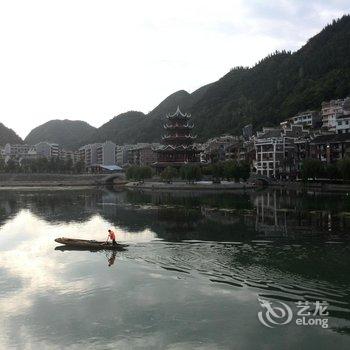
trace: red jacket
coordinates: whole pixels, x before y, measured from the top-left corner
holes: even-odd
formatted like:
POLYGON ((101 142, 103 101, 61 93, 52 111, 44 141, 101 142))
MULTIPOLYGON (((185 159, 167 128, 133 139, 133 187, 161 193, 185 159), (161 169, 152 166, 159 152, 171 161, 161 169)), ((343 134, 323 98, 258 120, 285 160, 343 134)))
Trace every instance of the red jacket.
POLYGON ((115 233, 112 231, 110 231, 108 236, 111 240, 115 240, 115 233))

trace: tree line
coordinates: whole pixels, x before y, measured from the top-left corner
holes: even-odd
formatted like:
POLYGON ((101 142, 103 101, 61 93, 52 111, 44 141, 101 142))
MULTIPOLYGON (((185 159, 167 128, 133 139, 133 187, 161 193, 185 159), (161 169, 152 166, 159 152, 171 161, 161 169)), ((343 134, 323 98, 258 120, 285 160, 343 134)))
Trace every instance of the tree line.
MULTIPOLYGON (((178 168, 171 166, 166 167, 160 174, 162 180, 169 183, 176 179, 184 180, 189 183, 202 180, 204 177, 211 180, 215 183, 219 183, 223 180, 233 181, 237 182, 241 179, 245 181, 250 177, 250 168, 249 163, 245 162, 225 161, 201 166, 189 164, 178 168)), ((126 172, 126 178, 129 180, 143 181, 152 178, 155 174, 154 170, 150 167, 146 166, 130 166, 126 172)))
POLYGON ((323 164, 320 160, 314 159, 307 159, 302 162, 301 169, 301 176, 304 182, 317 179, 324 178, 332 180, 350 180, 350 158, 345 158, 340 160, 333 164, 323 164))
POLYGON ((80 160, 74 164, 71 158, 66 160, 54 157, 49 159, 45 158, 31 159, 23 159, 20 163, 14 160, 10 159, 5 163, 4 159, 0 157, 0 172, 3 173, 83 173, 85 170, 85 163, 80 160))

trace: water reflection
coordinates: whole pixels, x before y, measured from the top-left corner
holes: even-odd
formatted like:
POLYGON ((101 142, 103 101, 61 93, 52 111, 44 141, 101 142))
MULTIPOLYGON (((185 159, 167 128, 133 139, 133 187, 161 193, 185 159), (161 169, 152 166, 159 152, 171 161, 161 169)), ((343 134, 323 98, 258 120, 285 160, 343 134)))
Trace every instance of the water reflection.
POLYGON ((37 216, 49 222, 60 224, 61 223, 84 222, 98 214, 105 220, 129 232, 138 232, 143 229, 157 232, 157 236, 169 240, 196 239, 228 240, 240 237, 240 232, 244 232, 245 237, 256 236, 298 238, 314 236, 348 239, 347 234, 350 221, 350 196, 337 196, 317 194, 305 194, 292 192, 274 191, 214 195, 205 193, 200 194, 116 192, 108 191, 91 190, 89 191, 58 191, 54 193, 42 191, 34 193, 29 191, 22 193, 14 191, 2 192, 2 199, 0 205, 0 224, 15 216, 21 210, 26 209, 37 216))
POLYGON ((116 257, 116 253, 117 252, 113 251, 109 254, 108 261, 108 265, 110 268, 113 264, 114 265, 116 257))
POLYGON ((147 348, 151 349, 240 348, 279 347, 287 341, 290 348, 303 344, 305 348, 315 346, 348 348, 350 339, 341 335, 350 333, 350 248, 347 243, 349 223, 349 202, 348 197, 278 191, 269 191, 231 194, 157 193, 116 192, 95 189, 86 190, 26 192, 16 191, 0 192, 0 323, 3 330, 0 335, 0 348, 66 348, 147 348), (331 330, 290 326, 269 332, 257 321, 258 296, 287 302, 324 300, 329 303, 331 330), (120 240, 129 242, 130 246, 126 252, 103 252, 65 251, 55 250, 54 238, 61 236, 77 236, 90 239, 105 239, 105 230, 114 227, 120 240))
POLYGON ((348 239, 347 233, 350 221, 350 200, 348 196, 339 196, 319 194, 306 195, 302 193, 288 192, 287 193, 275 191, 261 194, 255 197, 256 217, 256 230, 262 232, 267 236, 286 236, 290 238, 313 236, 325 236, 331 238, 339 238, 348 239))

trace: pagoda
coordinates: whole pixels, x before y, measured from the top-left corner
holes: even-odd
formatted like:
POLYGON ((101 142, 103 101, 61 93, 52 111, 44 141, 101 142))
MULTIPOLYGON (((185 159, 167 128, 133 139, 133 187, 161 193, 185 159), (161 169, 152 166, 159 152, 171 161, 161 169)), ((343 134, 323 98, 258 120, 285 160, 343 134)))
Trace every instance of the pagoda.
POLYGON ((190 120, 191 115, 187 113, 182 113, 178 105, 178 107, 174 114, 167 114, 166 117, 167 120, 164 126, 165 133, 162 137, 162 146, 156 150, 157 154, 157 163, 155 164, 158 169, 163 169, 168 166, 179 167, 191 163, 199 163, 199 151, 194 147, 193 143, 196 138, 197 137, 192 135, 192 130, 194 126, 189 120, 190 120))

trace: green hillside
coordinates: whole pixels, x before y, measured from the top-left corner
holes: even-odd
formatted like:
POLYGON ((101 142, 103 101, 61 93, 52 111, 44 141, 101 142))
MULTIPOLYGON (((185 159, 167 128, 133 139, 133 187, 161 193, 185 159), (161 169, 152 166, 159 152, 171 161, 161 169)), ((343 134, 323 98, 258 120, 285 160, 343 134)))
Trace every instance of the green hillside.
POLYGON ((8 128, 1 123, 0 124, 0 146, 4 146, 7 143, 12 143, 14 144, 19 143, 23 143, 22 139, 11 129, 8 128))
POLYGON ((58 143, 67 149, 72 149, 76 148, 81 145, 82 140, 89 137, 96 129, 87 123, 82 121, 60 120, 52 120, 48 122, 37 127, 31 131, 25 139, 25 142, 29 144, 35 144, 42 141, 46 141, 54 143, 58 143))

